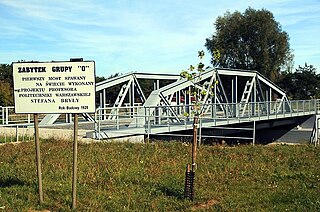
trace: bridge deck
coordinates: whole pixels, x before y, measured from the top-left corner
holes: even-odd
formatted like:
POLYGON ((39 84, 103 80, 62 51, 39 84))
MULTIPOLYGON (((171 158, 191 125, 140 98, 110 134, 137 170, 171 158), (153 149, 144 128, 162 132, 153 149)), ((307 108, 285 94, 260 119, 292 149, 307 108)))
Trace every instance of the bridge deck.
MULTIPOLYGON (((180 117, 180 121, 178 122, 173 119, 176 118, 171 116, 163 117, 157 117, 149 115, 146 112, 144 117, 136 117, 131 118, 131 122, 128 126, 128 117, 126 124, 121 125, 121 117, 120 114, 116 122, 113 126, 107 125, 109 126, 103 125, 102 121, 97 121, 97 126, 95 131, 89 132, 87 133, 87 137, 98 139, 106 139, 131 136, 142 135, 155 134, 172 133, 185 130, 191 130, 193 127, 193 121, 191 117, 188 121, 186 117, 180 117)), ((281 111, 270 113, 263 114, 262 112, 257 112, 256 115, 252 115, 250 111, 244 116, 236 116, 236 117, 229 115, 228 116, 219 114, 218 112, 214 114, 217 117, 212 117, 212 112, 210 116, 207 114, 201 118, 200 127, 204 128, 208 128, 218 126, 226 126, 234 124, 243 123, 249 123, 257 121, 278 120, 288 118, 307 116, 311 115, 316 114, 316 107, 310 107, 310 103, 308 107, 302 107, 299 109, 288 111, 281 111)), ((153 109, 154 112, 157 109, 153 109)), ((122 117, 124 116, 122 113, 122 117)))

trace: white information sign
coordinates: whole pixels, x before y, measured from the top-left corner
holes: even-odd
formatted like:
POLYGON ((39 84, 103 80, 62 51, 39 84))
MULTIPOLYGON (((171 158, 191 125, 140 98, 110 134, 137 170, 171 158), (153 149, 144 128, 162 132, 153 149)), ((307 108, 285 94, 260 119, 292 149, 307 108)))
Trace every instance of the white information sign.
POLYGON ((64 113, 91 113, 95 112, 95 65, 94 61, 79 61, 75 62, 55 62, 43 63, 39 62, 21 63, 13 63, 14 96, 15 106, 15 113, 26 113, 30 114, 35 113, 55 113, 59 114, 64 113))

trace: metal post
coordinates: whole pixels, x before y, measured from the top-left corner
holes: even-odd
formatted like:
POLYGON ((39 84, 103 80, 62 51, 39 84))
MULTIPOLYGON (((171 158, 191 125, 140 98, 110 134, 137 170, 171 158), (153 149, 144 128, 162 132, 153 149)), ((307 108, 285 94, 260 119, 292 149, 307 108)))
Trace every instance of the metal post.
POLYGON ((269 112, 270 108, 270 104, 269 106, 270 102, 268 98, 268 91, 266 91, 266 95, 265 93, 266 97, 265 101, 266 99, 266 103, 267 115, 268 115, 270 111, 269 112))
POLYGON ((225 108, 227 121, 228 125, 229 123, 229 118, 228 114, 229 114, 228 108, 228 104, 225 104, 225 108))
POLYGON ((161 116, 160 116, 162 112, 161 107, 162 106, 158 106, 157 109, 157 124, 159 124, 160 126, 161 122, 161 116))
POLYGON ((150 122, 150 109, 149 107, 148 114, 148 124, 147 128, 148 132, 148 142, 150 142, 150 133, 151 129, 150 122))
MULTIPOLYGON (((102 97, 103 102, 101 103, 103 103, 102 108, 106 108, 106 89, 103 89, 103 99, 102 97)), ((107 120, 107 110, 104 110, 103 113, 103 119, 101 120, 107 120)))
MULTIPOLYGON (((143 106, 144 110, 144 120, 145 130, 146 130, 148 126, 145 126, 148 124, 147 115, 146 108, 147 107, 143 106)), ((138 112, 137 113, 138 115, 138 112)))
POLYGON ((231 87, 232 95, 232 113, 235 118, 237 115, 237 106, 236 108, 237 104, 236 105, 237 101, 237 75, 234 80, 233 78, 231 84, 232 89, 231 87))
POLYGON ((255 116, 256 116, 256 111, 257 95, 257 85, 256 80, 257 82, 256 78, 257 80, 257 75, 255 75, 255 77, 253 79, 253 95, 252 99, 253 97, 253 101, 254 103, 252 105, 252 115, 255 116))
POLYGON ((40 153, 39 133, 38 115, 39 114, 34 114, 34 125, 35 137, 36 155, 37 172, 38 178, 38 185, 39 199, 41 205, 43 202, 43 198, 42 181, 42 177, 40 153))
POLYGON ((102 92, 100 92, 99 95, 100 100, 99 105, 100 103, 100 108, 104 108, 103 103, 102 97, 103 98, 102 96, 102 92))
POLYGON ((96 134, 98 129, 97 122, 97 110, 98 110, 97 108, 94 114, 94 130, 96 136, 96 134))
POLYGON ((253 145, 255 145, 256 129, 256 121, 253 121, 253 145))
MULTIPOLYGON (((130 83, 129 87, 130 85, 128 92, 129 105, 132 106, 133 105, 132 98, 133 98, 132 95, 133 91, 132 93, 134 81, 133 80, 132 83, 130 83)), ((131 110, 130 108, 130 112, 131 114, 131 110)))
POLYGON ((72 209, 76 209, 76 195, 77 177, 77 145, 78 127, 78 114, 74 114, 74 137, 73 154, 73 172, 72 189, 72 209))
POLYGON ((135 81, 132 81, 131 86, 131 94, 132 92, 131 96, 132 100, 131 101, 131 109, 130 114, 131 112, 131 118, 134 118, 134 113, 135 99, 135 81))
POLYGON ((102 111, 103 110, 99 109, 99 114, 98 129, 98 138, 100 141, 100 137, 101 131, 100 133, 101 129, 101 125, 102 115, 102 111))
POLYGON ((187 91, 185 91, 184 94, 184 112, 185 112, 189 113, 189 109, 187 105, 188 105, 187 101, 188 103, 187 96, 187 91))
POLYGON ((317 140, 316 140, 318 147, 320 142, 319 139, 319 118, 315 118, 317 119, 317 130, 316 128, 317 132, 317 140))
POLYGON ((153 116, 154 115, 153 121, 153 125, 156 125, 157 121, 157 116, 156 115, 157 111, 157 107, 156 106, 152 107, 154 108, 153 116))
POLYGON ((117 106, 116 111, 116 129, 117 129, 121 128, 119 126, 119 109, 117 106))
POLYGON ((128 103, 129 108, 126 108, 126 111, 129 111, 129 118, 133 118, 132 113, 133 113, 132 108, 133 104, 134 105, 133 101, 134 97, 133 98, 134 91, 133 93, 134 89, 134 81, 133 79, 129 86, 128 94, 129 104, 128 103))
POLYGON ((5 117, 6 123, 4 124, 8 125, 9 120, 9 116, 8 107, 5 108, 6 110, 5 109, 6 113, 5 112, 6 115, 5 117))
POLYGON ((240 105, 238 103, 238 91, 237 93, 238 89, 238 76, 236 76, 235 79, 235 95, 234 93, 235 97, 236 109, 236 115, 239 116, 240 112, 237 112, 241 109, 239 107, 240 105))
POLYGON ((176 97, 177 107, 178 105, 177 110, 177 114, 181 114, 180 103, 181 105, 181 101, 180 97, 181 99, 180 95, 180 93, 181 95, 180 90, 175 94, 177 94, 176 97))
POLYGON ((148 109, 149 123, 149 131, 151 134, 151 124, 150 119, 152 114, 151 109, 151 107, 148 107, 149 111, 148 109))
POLYGON ((216 73, 214 73, 214 82, 215 80, 214 85, 214 118, 216 118, 216 112, 217 98, 217 86, 216 79, 217 81, 216 73))
POLYGON ((252 106, 253 103, 251 102, 252 103, 248 102, 250 103, 245 103, 248 104, 248 121, 252 120, 251 119, 251 117, 252 107, 249 106, 252 106), (252 105, 250 105, 250 104, 251 104, 252 105))
POLYGON ((271 103, 272 99, 272 90, 273 89, 269 88, 269 100, 271 103))
POLYGON ((240 124, 240 107, 241 105, 239 104, 242 104, 237 102, 236 105, 237 103, 237 115, 238 121, 240 124))
POLYGON ((285 99, 283 97, 283 112, 285 118, 286 110, 285 99))
POLYGON ((270 106, 270 102, 268 99, 267 104, 267 116, 269 121, 270 110, 271 112, 270 108, 271 104, 270 106))
POLYGON ((319 116, 315 115, 315 136, 314 143, 315 141, 314 145, 317 146, 318 140, 318 117, 319 116))
POLYGON ((4 110, 2 106, 1 108, 1 113, 2 123, 4 126, 4 110))
POLYGON ((19 127, 20 126, 16 125, 16 142, 20 141, 19 140, 19 127))
POLYGON ((235 116, 235 109, 233 104, 234 102, 234 96, 235 98, 234 91, 235 90, 234 86, 235 88, 234 83, 234 79, 231 79, 231 101, 232 115, 235 116))

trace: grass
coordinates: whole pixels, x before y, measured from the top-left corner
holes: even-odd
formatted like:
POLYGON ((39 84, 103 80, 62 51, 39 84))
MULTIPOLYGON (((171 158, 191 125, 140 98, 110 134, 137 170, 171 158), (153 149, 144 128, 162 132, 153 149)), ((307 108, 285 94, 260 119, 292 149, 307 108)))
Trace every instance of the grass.
MULTIPOLYGON (((195 198, 193 202, 183 199, 185 168, 186 164, 190 163, 191 147, 185 144, 177 142, 156 142, 151 144, 107 143, 79 144, 77 210, 82 211, 179 211, 204 210, 227 211, 231 210, 246 211, 320 211, 320 172, 319 165, 320 159, 319 148, 307 145, 295 146, 254 146, 248 145, 233 147, 209 146, 201 146, 197 154, 198 168, 196 172, 195 191, 195 198)), ((5 144, 0 146, 0 207, 4 207, 5 211, 22 211, 47 209, 51 211, 71 211, 72 155, 72 141, 41 140, 41 153, 43 176, 44 204, 38 205, 38 199, 35 160, 35 149, 33 141, 17 144, 5 144)))

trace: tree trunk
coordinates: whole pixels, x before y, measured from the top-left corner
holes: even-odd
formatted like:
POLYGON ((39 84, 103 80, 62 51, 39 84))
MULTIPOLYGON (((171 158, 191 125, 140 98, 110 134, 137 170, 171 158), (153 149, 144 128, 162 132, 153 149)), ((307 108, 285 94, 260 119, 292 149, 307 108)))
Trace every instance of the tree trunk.
POLYGON ((198 120, 198 116, 196 116, 194 117, 193 130, 193 135, 192 152, 192 171, 195 171, 196 167, 196 158, 197 142, 197 136, 198 120))

